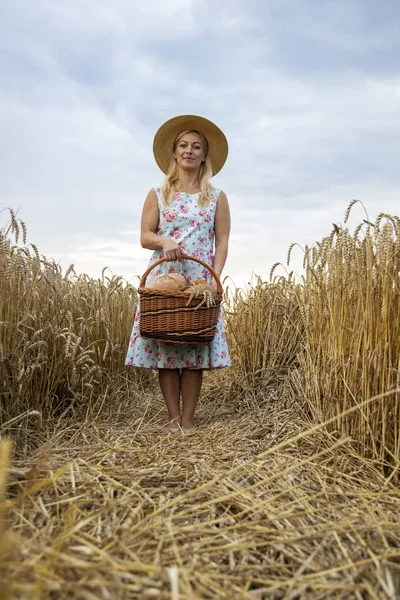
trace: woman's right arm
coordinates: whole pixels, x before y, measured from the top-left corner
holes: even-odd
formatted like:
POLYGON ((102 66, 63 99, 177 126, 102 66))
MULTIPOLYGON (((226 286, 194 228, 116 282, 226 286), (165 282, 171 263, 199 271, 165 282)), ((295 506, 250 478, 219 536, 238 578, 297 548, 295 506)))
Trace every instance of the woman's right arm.
POLYGON ((156 233, 160 217, 157 196, 153 188, 148 193, 144 203, 141 221, 141 230, 140 241, 142 247, 151 250, 156 250, 163 249, 165 257, 169 260, 181 260, 181 253, 178 244, 168 237, 161 236, 156 233))

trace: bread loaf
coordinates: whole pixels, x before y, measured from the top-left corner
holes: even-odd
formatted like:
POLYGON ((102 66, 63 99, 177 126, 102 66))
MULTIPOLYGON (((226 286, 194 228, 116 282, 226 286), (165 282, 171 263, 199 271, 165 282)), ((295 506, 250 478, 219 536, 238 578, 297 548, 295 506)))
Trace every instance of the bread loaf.
POLYGON ((175 273, 170 273, 157 276, 147 286, 149 289, 167 291, 183 291, 187 286, 186 278, 179 274, 175 273))

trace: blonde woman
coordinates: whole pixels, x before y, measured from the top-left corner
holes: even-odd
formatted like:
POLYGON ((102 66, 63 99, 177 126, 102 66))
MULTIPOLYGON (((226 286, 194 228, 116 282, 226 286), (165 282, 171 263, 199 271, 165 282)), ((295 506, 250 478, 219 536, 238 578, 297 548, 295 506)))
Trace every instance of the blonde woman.
MULTIPOLYGON (((205 118, 193 115, 183 115, 171 119, 162 125, 155 135, 153 149, 156 162, 166 176, 162 187, 151 189, 144 202, 141 224, 141 246, 153 251, 149 266, 164 256, 168 259, 150 272, 146 282, 163 273, 180 272, 189 283, 198 279, 204 279, 215 285, 209 271, 196 262, 182 259, 182 253, 198 258, 213 266, 220 277, 227 258, 230 229, 230 215, 228 201, 224 192, 211 186, 210 178, 222 169, 227 157, 228 145, 224 134, 215 124, 205 118)), ((168 431, 175 432, 193 427, 195 412, 202 385, 203 370, 217 369, 230 366, 230 358, 221 313, 218 322, 216 335, 212 342, 205 344, 183 344, 155 341, 142 338, 139 331, 140 305, 136 314, 125 364, 129 366, 158 369, 160 387, 168 410, 168 431)))

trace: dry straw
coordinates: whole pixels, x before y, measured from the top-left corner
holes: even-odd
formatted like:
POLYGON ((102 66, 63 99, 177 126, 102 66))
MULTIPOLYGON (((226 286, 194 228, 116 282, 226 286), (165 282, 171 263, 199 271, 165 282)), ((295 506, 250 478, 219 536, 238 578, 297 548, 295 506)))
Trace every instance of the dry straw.
POLYGON ((25 480, 12 478, 8 511, 21 542, 19 560, 7 558, 5 566, 11 593, 20 598, 145 598, 192 600, 220 598, 245 599, 283 598, 338 599, 395 598, 400 585, 400 493, 390 477, 384 478, 371 462, 361 459, 347 439, 330 436, 321 425, 307 431, 296 412, 277 405, 268 415, 261 409, 243 417, 228 413, 212 419, 209 404, 200 411, 197 431, 166 436, 149 419, 137 421, 132 427, 98 424, 59 434, 50 454, 37 454, 26 467, 25 480))
POLYGON ((15 557, 13 555, 17 545, 15 537, 12 533, 6 517, 7 497, 6 486, 10 466, 11 444, 10 440, 0 441, 0 583, 0 600, 7 600, 10 596, 10 590, 8 574, 6 568, 6 562, 15 557))

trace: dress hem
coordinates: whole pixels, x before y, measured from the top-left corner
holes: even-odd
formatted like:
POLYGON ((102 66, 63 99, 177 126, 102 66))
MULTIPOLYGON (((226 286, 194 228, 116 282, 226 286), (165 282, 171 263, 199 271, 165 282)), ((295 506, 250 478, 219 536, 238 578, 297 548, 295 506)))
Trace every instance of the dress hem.
POLYGON ((189 370, 202 370, 207 371, 220 370, 226 368, 231 368, 231 365, 226 365, 211 367, 185 367, 187 366, 181 367, 177 366, 177 367, 152 366, 147 367, 147 366, 134 365, 130 364, 126 364, 123 366, 127 367, 139 369, 144 369, 157 370, 161 369, 170 370, 184 370, 182 369, 189 370))

